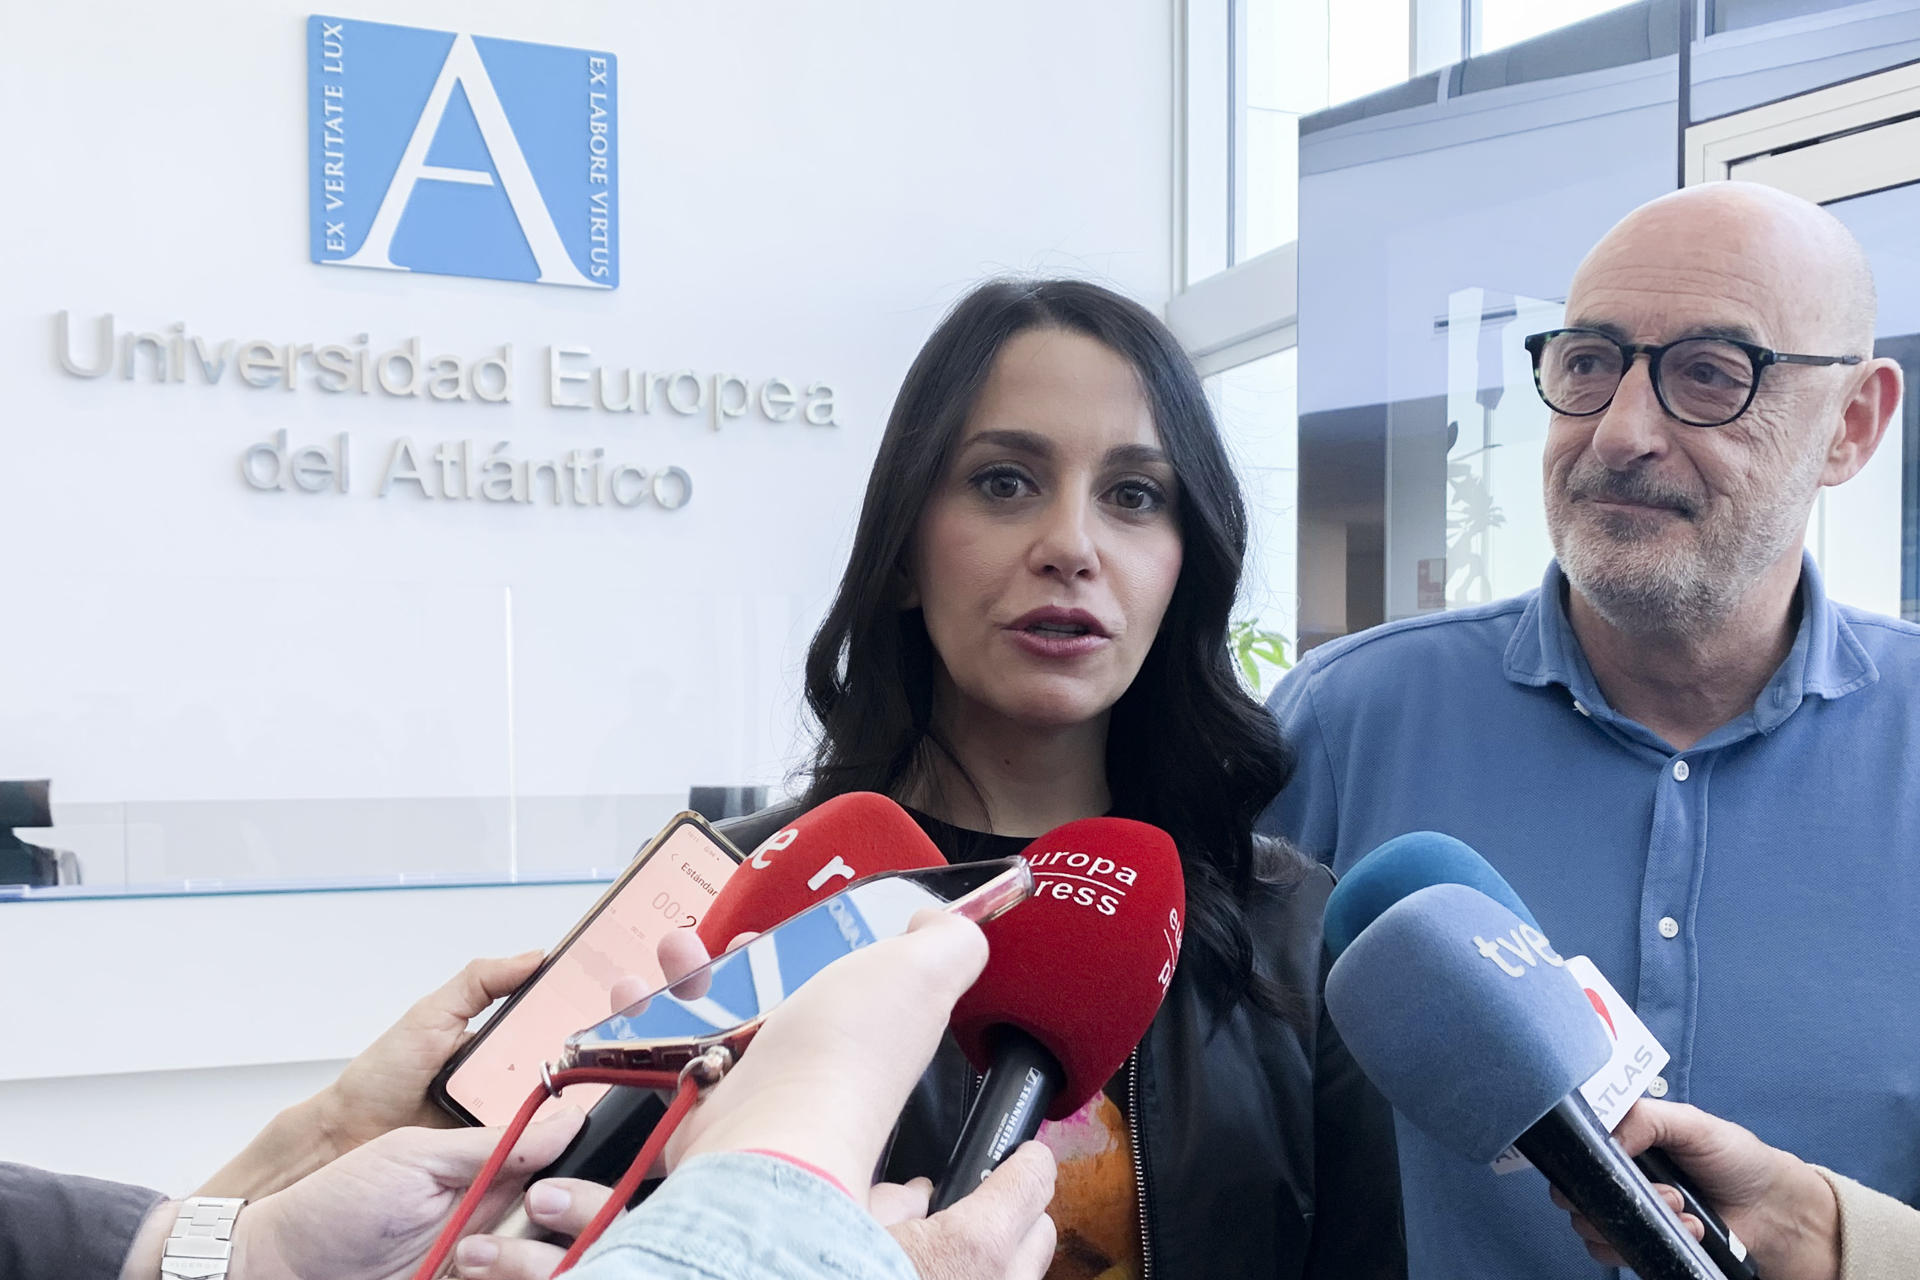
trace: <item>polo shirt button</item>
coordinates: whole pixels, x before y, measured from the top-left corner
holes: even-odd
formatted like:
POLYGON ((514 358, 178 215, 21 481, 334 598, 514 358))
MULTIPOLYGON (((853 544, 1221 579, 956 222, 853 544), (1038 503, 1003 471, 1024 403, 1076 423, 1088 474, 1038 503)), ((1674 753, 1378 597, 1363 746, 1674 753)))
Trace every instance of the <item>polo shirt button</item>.
POLYGON ((1670 1087, 1664 1076, 1656 1076, 1650 1083, 1648 1089, 1649 1095, 1656 1099, 1662 1099, 1668 1094, 1670 1087))
POLYGON ((1658 921, 1657 928, 1662 937, 1666 939, 1674 939, 1680 932, 1679 922, 1671 916, 1664 916, 1658 921))
POLYGON ((1590 718, 1591 714, 1588 708, 1579 700, 1575 699, 1573 703, 1574 708, 1581 716, 1590 718))
POLYGON ((1684 782, 1690 777, 1690 766, 1685 759, 1675 760, 1672 769, 1672 775, 1676 781, 1684 782))

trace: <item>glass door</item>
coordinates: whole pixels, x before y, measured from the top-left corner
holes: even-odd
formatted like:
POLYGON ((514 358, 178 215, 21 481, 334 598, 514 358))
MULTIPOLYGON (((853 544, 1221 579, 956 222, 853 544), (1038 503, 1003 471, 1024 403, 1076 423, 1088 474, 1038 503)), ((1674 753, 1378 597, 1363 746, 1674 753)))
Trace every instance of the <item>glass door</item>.
POLYGON ((1920 63, 1911 63, 1693 125, 1687 131, 1685 163, 1688 183, 1728 179, 1763 182, 1822 204, 1849 226, 1865 248, 1874 267, 1879 299, 1876 354, 1900 360, 1908 389, 1900 411, 1872 462, 1837 496, 1825 490, 1811 517, 1807 541, 1836 597, 1861 607, 1920 621, 1920 547, 1916 546, 1917 515, 1920 511, 1920 380, 1920 254, 1912 230, 1920 221, 1920 63))

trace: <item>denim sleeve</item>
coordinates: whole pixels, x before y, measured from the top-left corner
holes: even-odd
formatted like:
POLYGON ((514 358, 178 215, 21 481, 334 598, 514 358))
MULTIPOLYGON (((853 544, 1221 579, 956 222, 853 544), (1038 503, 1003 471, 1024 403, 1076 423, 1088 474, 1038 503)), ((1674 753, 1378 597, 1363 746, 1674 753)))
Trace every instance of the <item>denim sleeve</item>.
POLYGON ((579 1280, 819 1280, 916 1280, 915 1270, 901 1249, 867 1212, 831 1183, 786 1161, 761 1154, 723 1153, 698 1156, 679 1167, 652 1196, 617 1222, 571 1274, 579 1280))
POLYGON ((1292 777, 1255 823, 1258 833, 1285 839, 1309 856, 1331 866, 1339 839, 1338 806, 1331 752, 1312 698, 1317 670, 1308 662, 1284 676, 1267 702, 1268 711, 1275 716, 1283 742, 1296 757, 1292 777))

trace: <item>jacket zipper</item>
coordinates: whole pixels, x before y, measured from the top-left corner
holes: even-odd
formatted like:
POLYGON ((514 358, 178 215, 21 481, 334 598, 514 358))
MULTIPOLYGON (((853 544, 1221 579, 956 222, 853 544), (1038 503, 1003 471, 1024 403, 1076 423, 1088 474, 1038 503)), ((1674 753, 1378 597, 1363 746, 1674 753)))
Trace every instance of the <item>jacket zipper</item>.
MULTIPOLYGON (((1148 1214, 1148 1188, 1144 1155, 1144 1126, 1140 1121, 1138 1049, 1128 1058, 1128 1112, 1131 1135, 1131 1157, 1135 1175, 1138 1219, 1142 1252, 1142 1280, 1151 1280, 1153 1273, 1153 1256, 1148 1214)), ((968 1070, 963 1097, 962 1116, 970 1111, 973 1100, 983 1081, 982 1075, 968 1070)))
POLYGON ((1131 1130, 1131 1152, 1135 1175, 1142 1257, 1142 1280, 1151 1280, 1153 1272, 1153 1256, 1148 1214, 1148 1188, 1144 1155, 1145 1131, 1139 1104, 1139 1079, 1138 1048, 1129 1056, 1129 1080, 1128 1085, 1129 1107, 1129 1126, 1131 1130))

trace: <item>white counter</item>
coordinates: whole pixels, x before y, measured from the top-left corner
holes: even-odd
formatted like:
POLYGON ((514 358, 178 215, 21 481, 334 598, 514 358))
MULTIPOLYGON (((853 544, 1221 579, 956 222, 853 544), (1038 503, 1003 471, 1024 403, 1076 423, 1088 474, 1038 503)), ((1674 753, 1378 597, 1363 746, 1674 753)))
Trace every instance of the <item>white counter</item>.
POLYGON ((556 943, 604 886, 568 884, 0 902, 0 1102, 0 1158, 184 1191, 230 1156, 278 1109, 312 1092, 410 1005, 477 955, 509 955, 556 943))

